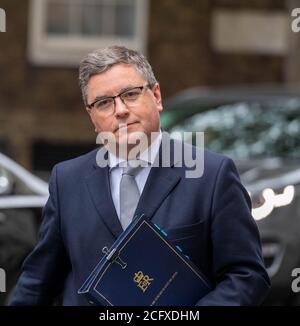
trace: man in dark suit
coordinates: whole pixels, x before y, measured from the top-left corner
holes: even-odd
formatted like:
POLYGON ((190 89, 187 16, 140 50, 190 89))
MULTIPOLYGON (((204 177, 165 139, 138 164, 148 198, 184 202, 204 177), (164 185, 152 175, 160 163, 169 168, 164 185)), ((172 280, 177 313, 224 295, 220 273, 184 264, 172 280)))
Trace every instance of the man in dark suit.
POLYGON ((206 151, 197 157, 204 162, 202 176, 190 178, 186 175, 188 168, 176 150, 182 146, 197 156, 199 149, 170 139, 167 133, 160 132, 160 114, 162 107, 160 88, 146 59, 138 52, 121 47, 113 46, 90 54, 81 62, 79 78, 85 105, 94 127, 104 146, 78 158, 58 164, 53 169, 49 185, 50 197, 44 209, 39 242, 24 264, 22 272, 11 301, 11 305, 32 305, 51 304, 58 295, 63 294, 63 305, 87 305, 86 300, 78 295, 77 291, 101 257, 103 247, 110 247, 130 222, 123 215, 122 201, 127 199, 121 196, 121 185, 126 162, 136 159, 148 163, 135 174, 134 181, 140 195, 138 202, 129 207, 133 214, 145 213, 152 221, 167 231, 170 240, 181 248, 213 283, 215 287, 210 293, 198 301, 196 305, 259 305, 267 294, 270 284, 262 259, 258 229, 251 215, 249 196, 241 184, 233 161, 224 156, 206 151), (135 157, 136 134, 142 134, 148 143, 135 157), (163 166, 160 159, 165 151, 169 153, 170 161, 168 166, 163 166), (105 137, 106 133, 110 133, 114 146, 105 137), (165 140, 170 146, 163 149, 165 140))

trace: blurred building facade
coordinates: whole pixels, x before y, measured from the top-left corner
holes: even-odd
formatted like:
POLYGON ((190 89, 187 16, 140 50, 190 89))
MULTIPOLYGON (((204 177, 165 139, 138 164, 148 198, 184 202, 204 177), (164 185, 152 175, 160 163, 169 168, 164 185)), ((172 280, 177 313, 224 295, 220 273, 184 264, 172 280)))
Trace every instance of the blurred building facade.
POLYGON ((5 33, 0 33, 0 147, 21 164, 32 170, 49 170, 56 161, 74 156, 95 147, 96 136, 82 103, 78 80, 78 60, 92 47, 115 43, 131 45, 141 49, 147 56, 161 85, 163 96, 168 97, 187 87, 271 83, 287 83, 287 69, 293 70, 293 66, 287 64, 290 48, 288 37, 290 2, 281 0, 254 0, 250 1, 232 0, 118 0, 111 1, 91 0, 84 1, 52 0, 1 0, 0 7, 6 11, 7 24, 5 33), (270 25, 263 34, 259 29, 261 24, 270 25), (247 19, 256 23, 247 26, 247 19), (85 9, 83 17, 78 15, 85 9))

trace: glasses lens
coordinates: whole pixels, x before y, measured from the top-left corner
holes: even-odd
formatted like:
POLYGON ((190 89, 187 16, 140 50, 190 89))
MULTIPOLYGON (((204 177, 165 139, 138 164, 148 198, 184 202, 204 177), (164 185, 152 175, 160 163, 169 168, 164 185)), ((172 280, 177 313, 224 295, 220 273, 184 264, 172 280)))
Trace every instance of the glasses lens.
POLYGON ((96 102, 95 103, 94 105, 95 109, 102 111, 104 111, 108 110, 113 107, 113 102, 115 101, 111 98, 105 98, 107 99, 103 99, 96 102))
POLYGON ((135 103, 133 102, 137 101, 141 94, 143 89, 139 88, 136 88, 129 90, 122 94, 121 97, 124 102, 130 104, 135 103))

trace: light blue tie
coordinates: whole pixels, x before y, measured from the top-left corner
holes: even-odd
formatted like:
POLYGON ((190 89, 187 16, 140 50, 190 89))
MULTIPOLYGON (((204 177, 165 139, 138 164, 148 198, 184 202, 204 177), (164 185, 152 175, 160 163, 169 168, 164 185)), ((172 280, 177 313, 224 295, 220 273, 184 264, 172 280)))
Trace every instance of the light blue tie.
POLYGON ((135 178, 137 174, 142 168, 141 166, 135 167, 127 166, 129 167, 124 168, 120 184, 120 221, 124 231, 131 222, 137 206, 139 200, 140 194, 135 178))

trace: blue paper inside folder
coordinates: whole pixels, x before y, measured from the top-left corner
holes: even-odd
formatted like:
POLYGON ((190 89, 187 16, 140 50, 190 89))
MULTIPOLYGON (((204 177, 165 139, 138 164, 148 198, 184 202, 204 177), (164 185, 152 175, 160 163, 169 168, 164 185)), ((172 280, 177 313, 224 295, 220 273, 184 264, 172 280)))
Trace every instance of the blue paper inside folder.
POLYGON ((198 268, 162 234, 152 222, 143 215, 134 220, 131 224, 121 235, 100 261, 79 290, 79 294, 84 295, 91 304, 99 305, 134 306, 182 306, 193 305, 210 291, 212 287, 198 268))

